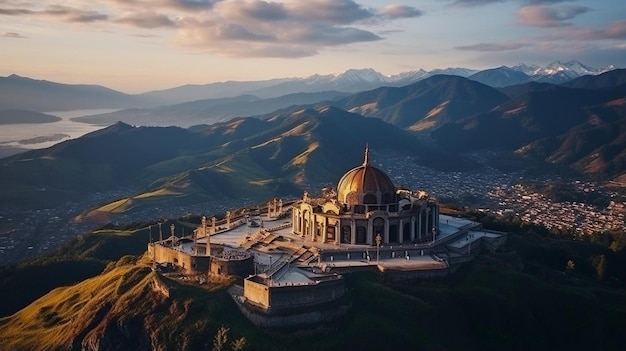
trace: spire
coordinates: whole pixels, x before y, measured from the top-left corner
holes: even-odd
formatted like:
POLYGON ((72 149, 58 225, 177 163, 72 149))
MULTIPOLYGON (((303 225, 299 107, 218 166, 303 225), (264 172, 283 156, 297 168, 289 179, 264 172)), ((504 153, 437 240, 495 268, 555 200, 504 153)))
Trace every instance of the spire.
POLYGON ((363 166, 368 166, 369 164, 369 147, 367 143, 366 145, 364 159, 363 166))

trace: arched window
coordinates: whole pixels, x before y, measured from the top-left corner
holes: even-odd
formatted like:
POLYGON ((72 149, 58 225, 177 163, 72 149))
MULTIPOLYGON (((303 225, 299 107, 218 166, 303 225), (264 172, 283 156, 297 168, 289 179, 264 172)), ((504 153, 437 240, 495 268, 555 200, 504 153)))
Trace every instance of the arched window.
POLYGON ((391 224, 389 227, 389 242, 392 243, 399 242, 398 224, 391 224))
POLYGON ((411 223, 409 222, 403 224, 403 241, 410 241, 411 229, 411 223))
POLYGON ((382 204, 389 204, 393 202, 392 195, 388 193, 386 193, 382 195, 382 204))
POLYGON ((367 242, 367 231, 365 226, 359 226, 357 227, 356 240, 356 244, 366 244, 367 242))
POLYGON ((373 220, 373 236, 376 237, 376 235, 380 234, 384 239, 385 235, 385 219, 380 217, 378 217, 373 220))
POLYGON ((376 204, 377 202, 377 200, 376 195, 372 194, 365 194, 363 198, 363 203, 366 204, 376 204))
POLYGON ((350 225, 343 225, 341 231, 341 242, 344 243, 351 243, 352 232, 351 227, 350 225))

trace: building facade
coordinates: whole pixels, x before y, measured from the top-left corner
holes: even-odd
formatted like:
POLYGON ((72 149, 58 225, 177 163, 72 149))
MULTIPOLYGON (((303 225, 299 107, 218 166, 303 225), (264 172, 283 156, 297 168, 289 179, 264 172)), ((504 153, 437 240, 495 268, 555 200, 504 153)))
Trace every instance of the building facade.
POLYGON ((363 164, 350 170, 342 176, 335 189, 323 189, 321 198, 312 198, 305 192, 302 200, 294 204, 292 212, 292 225, 293 233, 308 241, 337 244, 368 245, 399 244, 423 242, 433 240, 439 229, 439 205, 425 193, 396 188, 389 176, 379 169, 371 165, 369 158, 369 149, 366 148, 363 164))

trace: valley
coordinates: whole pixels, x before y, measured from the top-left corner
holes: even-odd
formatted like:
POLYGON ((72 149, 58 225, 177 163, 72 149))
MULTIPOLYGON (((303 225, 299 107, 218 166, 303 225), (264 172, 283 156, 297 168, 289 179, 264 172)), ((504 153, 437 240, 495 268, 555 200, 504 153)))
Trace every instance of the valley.
MULTIPOLYGON (((578 191, 583 195, 592 192, 596 203, 588 203, 555 199, 537 192, 533 188, 522 185, 528 183, 521 171, 501 171, 492 167, 483 167, 470 171, 442 171, 420 165, 409 157, 377 152, 377 166, 386 171, 395 183, 402 187, 425 190, 439 200, 442 204, 458 208, 478 209, 482 212, 517 218, 522 222, 544 226, 557 233, 582 239, 587 235, 598 232, 626 230, 624 205, 621 201, 623 192, 618 188, 608 188, 606 184, 572 179, 568 180, 552 175, 533 179, 534 183, 552 184, 567 183, 580 184, 578 191)), ((95 194, 79 202, 68 201, 61 207, 40 209, 27 211, 6 207, 3 211, 3 230, 0 236, 0 264, 11 264, 51 253, 79 235, 98 228, 109 222, 120 228, 137 226, 143 223, 154 223, 170 218, 219 214, 235 208, 262 203, 267 198, 227 198, 188 203, 180 202, 171 205, 145 206, 118 213, 102 213, 97 219, 77 220, 82 213, 108 202, 136 194, 138 189, 128 188, 122 190, 95 194)), ((325 182, 307 185, 301 189, 314 194, 321 188, 336 185, 325 182)), ((471 157, 482 160, 493 158, 499 152, 485 151, 481 153, 473 153, 471 157)), ((298 198, 300 193, 290 193, 287 198, 298 198)))

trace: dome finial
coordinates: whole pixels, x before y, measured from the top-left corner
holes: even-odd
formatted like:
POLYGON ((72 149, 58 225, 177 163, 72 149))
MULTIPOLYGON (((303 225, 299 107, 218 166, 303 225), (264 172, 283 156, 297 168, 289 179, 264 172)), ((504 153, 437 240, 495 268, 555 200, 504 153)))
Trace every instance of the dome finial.
POLYGON ((363 166, 368 166, 369 164, 369 147, 367 143, 366 143, 364 159, 363 166))

